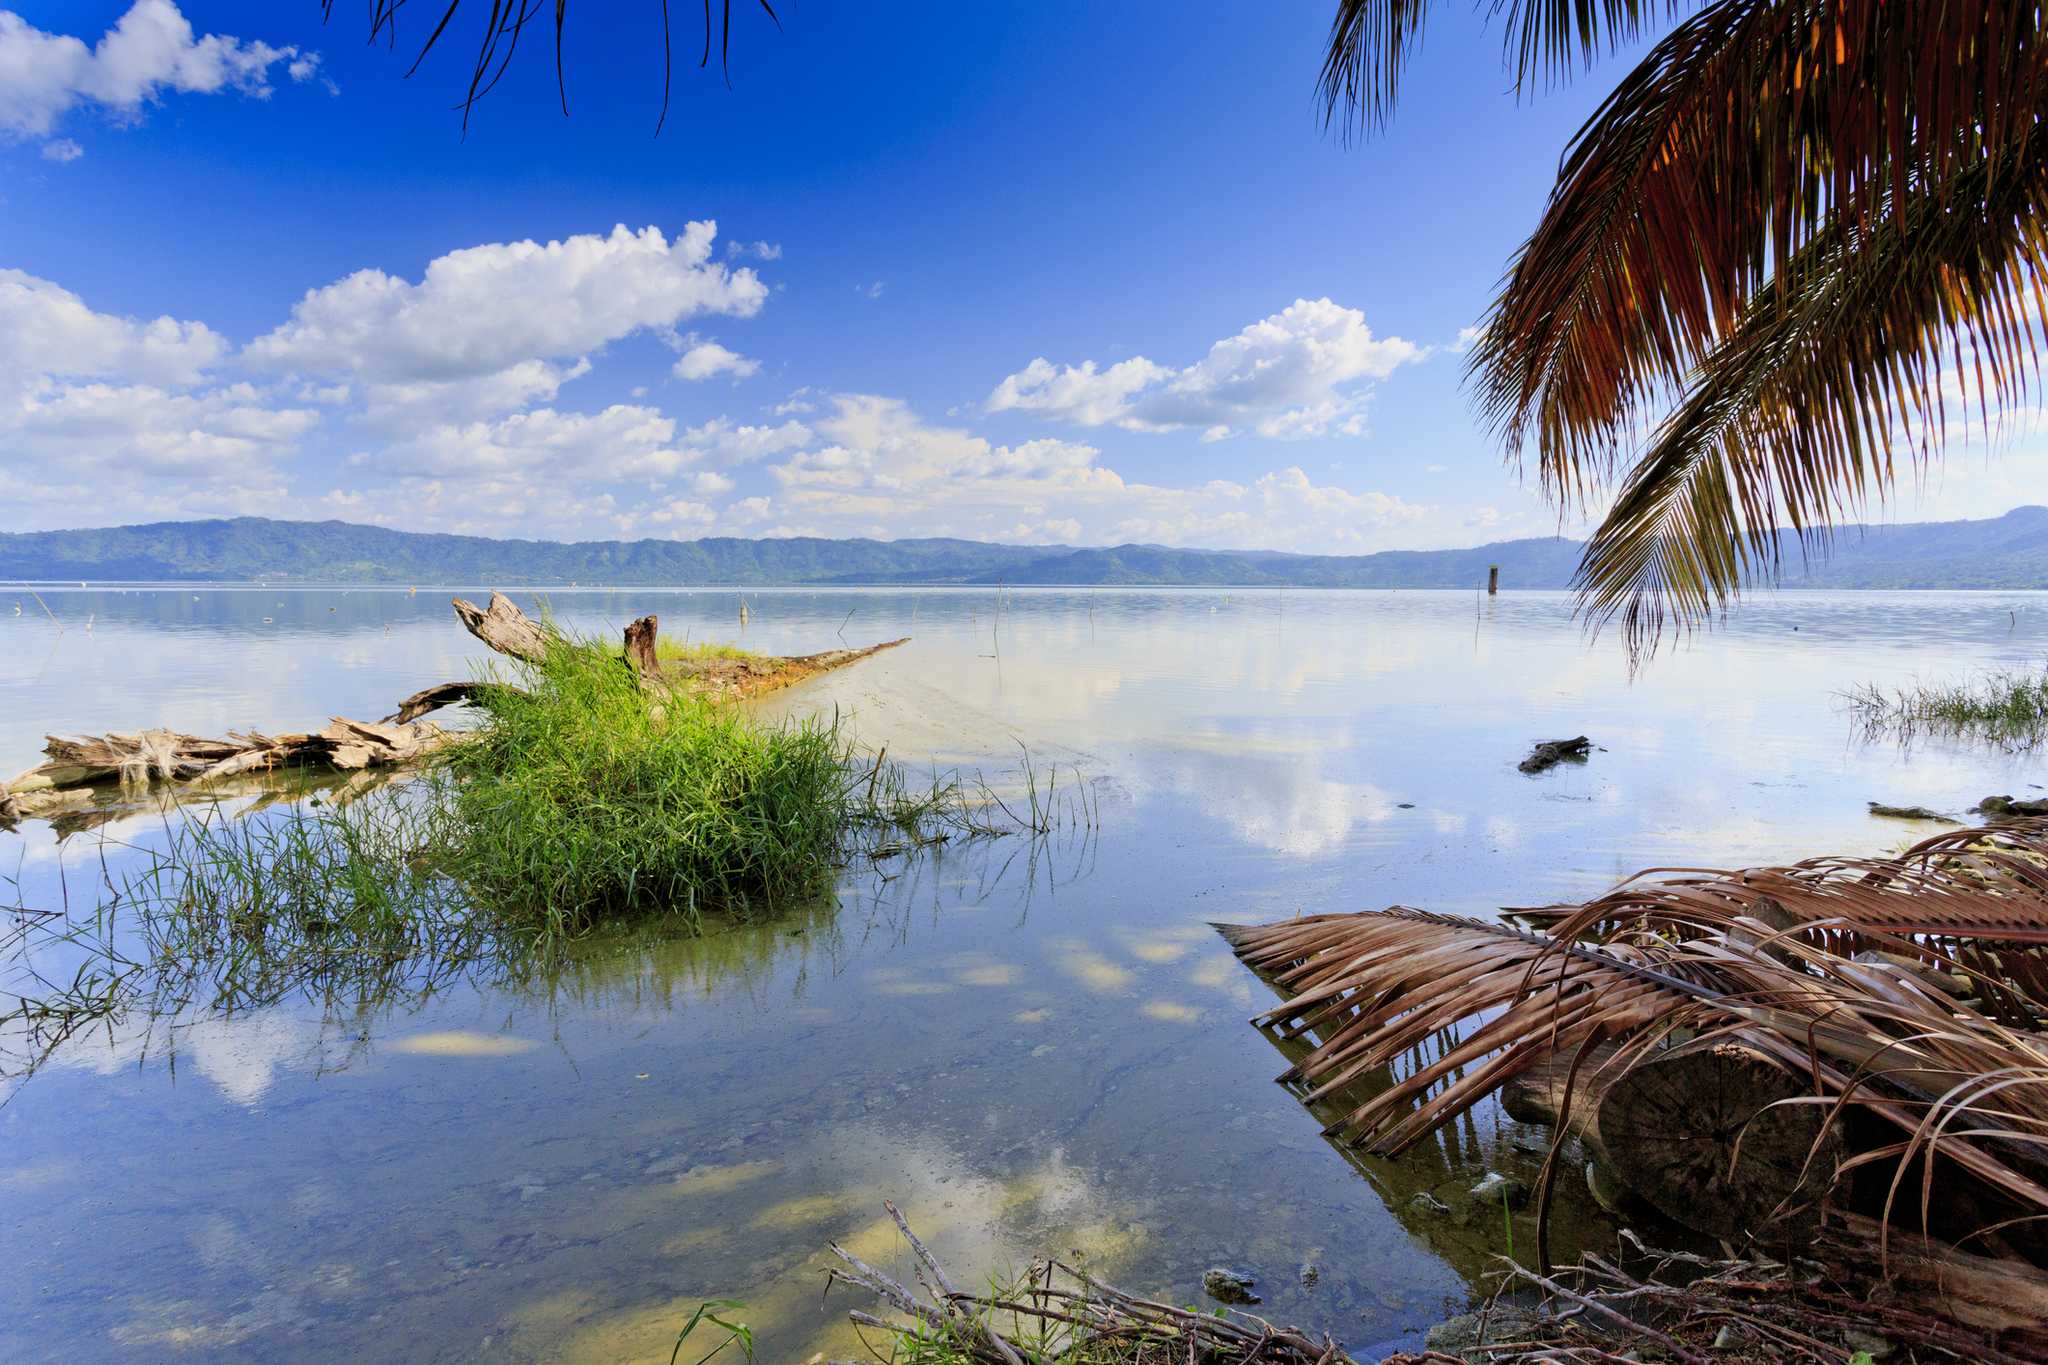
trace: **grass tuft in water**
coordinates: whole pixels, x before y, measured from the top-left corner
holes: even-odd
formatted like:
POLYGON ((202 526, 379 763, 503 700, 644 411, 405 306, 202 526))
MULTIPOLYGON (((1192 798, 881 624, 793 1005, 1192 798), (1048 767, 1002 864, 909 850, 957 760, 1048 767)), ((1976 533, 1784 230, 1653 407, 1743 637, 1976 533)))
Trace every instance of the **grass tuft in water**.
POLYGON ((1889 690, 1867 683, 1842 696, 1865 738, 1895 739, 1903 745, 1927 737, 1982 743, 2010 751, 2030 751, 2048 737, 2048 670, 2001 669, 1986 672, 1964 683, 1918 684, 1889 690))
POLYGON ((820 893, 829 882, 849 810, 841 740, 835 726, 813 722, 764 727, 733 708, 678 694, 652 704, 631 673, 596 647, 568 646, 527 671, 520 690, 490 696, 481 737, 452 752, 453 870, 480 902, 517 921, 571 934, 603 920, 671 910, 692 918, 711 908, 738 915, 820 893))

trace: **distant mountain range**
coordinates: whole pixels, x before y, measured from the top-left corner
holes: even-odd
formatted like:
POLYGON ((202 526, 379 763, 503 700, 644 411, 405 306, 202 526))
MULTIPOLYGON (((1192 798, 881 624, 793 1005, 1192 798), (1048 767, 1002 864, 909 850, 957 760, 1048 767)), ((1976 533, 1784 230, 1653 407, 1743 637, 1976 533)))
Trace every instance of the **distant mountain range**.
MULTIPOLYGON (((1580 543, 1559 537, 1512 540, 1466 549, 1323 556, 1261 551, 1215 551, 1132 544, 1094 548, 1001 545, 954 539, 873 540, 801 538, 559 543, 403 532, 349 523, 240 518, 0 535, 0 580, 236 581, 440 584, 779 585, 958 584, 1226 586, 1405 588, 1477 587, 1497 563, 1503 588, 1566 588, 1579 558, 1580 543)), ((1787 532, 1786 585, 1841 588, 2048 588, 2048 507, 2028 506, 1995 519, 1846 529, 1837 535, 1830 559, 1806 567, 1787 532)))

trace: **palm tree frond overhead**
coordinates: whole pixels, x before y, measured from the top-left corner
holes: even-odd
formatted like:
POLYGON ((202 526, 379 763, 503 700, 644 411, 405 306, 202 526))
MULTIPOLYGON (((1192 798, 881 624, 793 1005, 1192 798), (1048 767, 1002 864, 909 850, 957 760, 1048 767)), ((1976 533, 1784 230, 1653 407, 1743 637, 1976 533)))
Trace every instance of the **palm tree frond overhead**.
MULTIPOLYGON (((1348 131, 1352 118, 1369 131, 1382 127, 1391 115, 1405 66, 1419 44, 1431 6, 1428 0, 1340 0, 1328 37, 1318 88, 1326 123, 1343 122, 1348 131)), ((1518 90, 1538 80, 1560 81, 1604 52, 1637 39, 1648 27, 1695 7, 1698 0, 1603 0, 1596 5, 1573 0, 1519 0, 1510 7, 1504 56, 1518 90)))
MULTIPOLYGON (((2032 302, 2041 263, 2038 123, 2048 106, 2048 55, 2038 3, 1882 4, 1866 0, 1730 0, 1670 7, 1613 0, 1601 5, 1521 3, 1507 7, 1509 64, 1519 84, 1639 35, 1650 21, 1692 10, 1625 77, 1568 146, 1547 209, 1514 260, 1468 364, 1479 411, 1514 458, 1533 453, 1543 488, 1564 513, 1598 506, 1619 479, 1622 494, 1591 546, 1579 587, 1596 623, 1622 612, 1634 650, 1654 645, 1665 626, 1704 619, 1753 577, 1776 570, 1779 520, 1823 551, 1826 529, 1891 487, 1896 444, 1923 458, 1941 447, 1940 384, 1949 366, 1984 411, 2025 396, 2042 311, 2032 302)), ((1330 38, 1321 93, 1370 123, 1382 120, 1420 33, 1424 7, 1402 0, 1344 0, 1330 38)))
MULTIPOLYGON (((465 132, 475 105, 501 82, 528 27, 546 18, 551 28, 558 101, 565 117, 570 112, 564 46, 570 0, 478 0, 468 10, 481 16, 466 90, 458 104, 465 132)), ((703 50, 698 66, 708 68, 716 36, 722 72, 729 71, 733 0, 719 0, 719 17, 714 21, 712 0, 705 0, 702 11, 703 50)), ((424 17, 431 23, 405 74, 410 77, 442 42, 464 7, 464 0, 447 0, 445 6, 432 5, 424 17)), ((381 41, 395 49, 399 44, 399 20, 409 0, 368 0, 369 43, 381 41)), ((673 64, 670 0, 654 0, 653 14, 658 14, 663 75, 660 108, 655 130, 658 136, 668 111, 673 64)), ((781 22, 769 0, 753 1, 777 28, 781 22)), ((335 0, 319 0, 323 22, 332 22, 335 0)))

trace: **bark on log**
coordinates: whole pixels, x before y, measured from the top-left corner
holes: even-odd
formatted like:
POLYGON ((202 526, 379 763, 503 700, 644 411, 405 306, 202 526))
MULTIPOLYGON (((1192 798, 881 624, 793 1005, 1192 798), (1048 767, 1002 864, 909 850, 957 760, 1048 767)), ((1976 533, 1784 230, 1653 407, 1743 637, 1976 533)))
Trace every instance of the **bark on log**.
POLYGON ((1845 1212, 1829 1216, 1828 1240, 1838 1250, 1898 1286, 1907 1302, 1938 1303, 1940 1312, 1954 1320, 1996 1334, 2000 1347, 2029 1358, 2048 1359, 2048 1273, 2014 1258, 1977 1256, 1948 1244, 1885 1226, 1876 1219, 1845 1212))
POLYGON ((1610 1064, 1613 1048, 1597 1049, 1581 1062, 1566 1112, 1564 1092, 1572 1058, 1556 1057, 1509 1082, 1501 1091, 1503 1109, 1518 1120, 1556 1126, 1562 1118, 1568 1132, 1580 1138, 1589 1158, 1634 1196, 1682 1226, 1725 1239, 1812 1225, 1810 1201, 1825 1189, 1842 1154, 1842 1135, 1822 1106, 1778 1104, 1810 1093, 1798 1079, 1768 1059, 1743 1047, 1723 1045, 1673 1047, 1626 1068, 1610 1064))
POLYGON ((475 637, 497 652, 535 664, 544 662, 550 649, 559 637, 527 616, 502 594, 493 591, 485 608, 480 609, 465 599, 453 598, 453 607, 464 625, 475 637))
POLYGON ((383 719, 384 724, 405 724, 446 706, 471 702, 494 693, 518 693, 517 689, 506 684, 485 682, 446 682, 423 689, 405 698, 394 712, 383 719))

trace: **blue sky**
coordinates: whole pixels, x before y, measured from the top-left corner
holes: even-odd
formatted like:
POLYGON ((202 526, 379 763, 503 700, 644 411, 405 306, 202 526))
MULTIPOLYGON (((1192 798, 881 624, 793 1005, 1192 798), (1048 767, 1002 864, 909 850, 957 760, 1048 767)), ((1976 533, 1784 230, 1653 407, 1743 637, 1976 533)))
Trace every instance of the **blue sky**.
MULTIPOLYGON (((661 136, 658 21, 589 0, 570 6, 567 120, 543 32, 463 128, 456 110, 481 14, 461 15, 415 77, 402 80, 432 5, 411 5, 397 51, 366 47, 365 5, 343 0, 323 27, 317 0, 0 3, 0 530, 246 513, 557 539, 726 534, 932 535, 1076 544, 1126 541, 1337 552, 1473 543, 1555 530, 1557 520, 1476 425, 1460 388, 1461 340, 1541 206, 1563 145, 1622 67, 1518 101, 1479 18, 1446 10, 1433 27, 1388 133, 1349 145, 1322 130, 1313 96, 1326 4, 780 5, 781 27, 736 4, 729 81, 697 68, 702 19, 677 5, 674 97, 661 136)), ((2045 463, 2024 445, 1998 459, 1960 450, 1927 489, 1904 489, 1888 516, 1993 515, 2031 496, 2045 463)))

